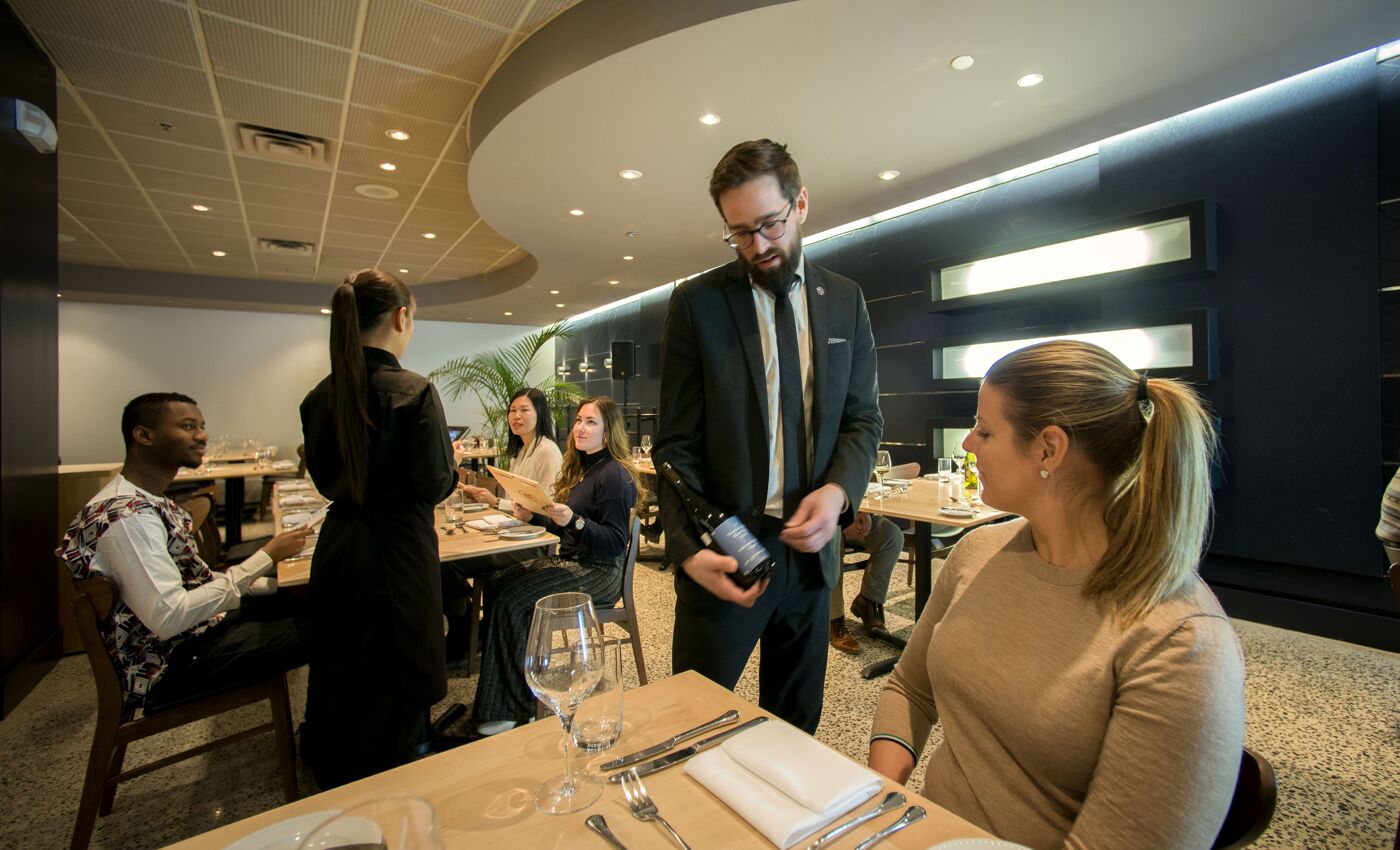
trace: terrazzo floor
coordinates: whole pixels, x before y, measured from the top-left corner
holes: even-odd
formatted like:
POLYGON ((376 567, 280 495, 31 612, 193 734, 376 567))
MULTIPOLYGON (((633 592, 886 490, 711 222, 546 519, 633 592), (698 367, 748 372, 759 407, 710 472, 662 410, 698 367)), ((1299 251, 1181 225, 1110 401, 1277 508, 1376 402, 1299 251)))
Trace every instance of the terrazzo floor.
MULTIPOLYGON (((1400 656, 1243 621, 1234 622, 1247 658, 1247 743, 1273 763, 1279 782, 1279 803, 1271 825, 1254 847, 1362 850, 1392 848, 1400 800, 1400 656)), ((65 657, 9 718, 0 723, 0 848, 52 848, 68 846, 95 718, 95 696, 84 656, 65 657)), ((99 819, 91 847, 100 849, 158 847, 282 804, 270 734, 250 739, 122 784, 112 815, 99 819)), ((851 628, 865 650, 858 658, 830 652, 824 716, 817 738, 863 762, 869 724, 883 681, 859 678, 860 667, 896 652, 883 643, 866 638, 854 621, 851 628)), ((669 674, 673 593, 670 576, 643 561, 637 568, 636 587, 648 671, 653 679, 669 674)), ((266 710, 250 707, 131 746, 127 764, 138 764, 217 735, 263 721, 266 710)), ((913 595, 898 572, 886 616, 892 629, 906 634, 912 625, 913 595)), ((446 703, 472 701, 476 678, 451 678, 446 703)), ((735 690, 747 699, 757 701, 756 657, 735 690)), ((304 669, 292 674, 293 715, 300 718, 306 683, 304 669)), ((845 577, 848 601, 858 592, 859 572, 845 577)), ((921 788, 926 754, 909 783, 921 788)), ((303 792, 315 790, 308 773, 302 772, 303 792)), ((625 673, 633 685, 637 676, 628 658, 625 673)))

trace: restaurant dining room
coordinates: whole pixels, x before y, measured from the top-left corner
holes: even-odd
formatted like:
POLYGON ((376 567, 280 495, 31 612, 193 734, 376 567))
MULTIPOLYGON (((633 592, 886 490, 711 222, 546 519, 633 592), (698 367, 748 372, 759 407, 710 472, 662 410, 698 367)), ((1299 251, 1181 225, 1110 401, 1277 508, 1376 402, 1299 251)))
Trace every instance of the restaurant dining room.
POLYGON ((0 752, 0 848, 240 850, 531 848, 978 848, 1400 850, 1400 5, 1391 0, 939 3, 905 0, 0 0, 0 752))

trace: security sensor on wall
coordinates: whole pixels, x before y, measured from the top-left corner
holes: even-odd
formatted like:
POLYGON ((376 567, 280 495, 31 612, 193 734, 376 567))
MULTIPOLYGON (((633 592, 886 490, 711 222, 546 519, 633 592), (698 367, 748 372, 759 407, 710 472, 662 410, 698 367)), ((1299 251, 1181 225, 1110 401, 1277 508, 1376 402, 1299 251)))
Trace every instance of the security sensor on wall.
POLYGON ((39 153, 48 154, 55 152, 58 138, 56 128, 53 122, 43 109, 31 103, 18 99, 14 101, 15 107, 15 126, 19 133, 24 136, 39 153))

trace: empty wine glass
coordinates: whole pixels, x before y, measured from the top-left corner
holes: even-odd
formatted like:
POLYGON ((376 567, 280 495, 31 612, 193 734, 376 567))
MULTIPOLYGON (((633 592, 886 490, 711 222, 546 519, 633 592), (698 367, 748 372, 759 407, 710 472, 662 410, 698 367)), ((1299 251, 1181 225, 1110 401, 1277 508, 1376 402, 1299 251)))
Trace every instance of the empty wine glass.
POLYGON ((652 447, 652 439, 651 435, 643 435, 641 439, 641 445, 642 451, 645 455, 650 456, 652 447))
POLYGON ((573 720, 581 702, 593 691, 603 674, 604 656, 601 631, 589 595, 582 593, 561 593, 544 597, 536 603, 526 647, 525 675, 532 692, 559 717, 563 731, 565 756, 565 772, 543 782, 535 795, 536 809, 545 814, 563 814, 578 811, 592 804, 601 796, 602 786, 598 777, 574 772, 573 720))
POLYGON ((338 813, 310 831, 298 846, 296 850, 350 850, 354 848, 373 848, 377 850, 442 850, 443 845, 437 833, 434 808, 424 799, 413 797, 388 797, 367 802, 338 813))
POLYGON ((876 452, 874 472, 877 478, 877 485, 876 496, 877 500, 883 500, 885 494, 884 479, 884 475, 888 473, 892 467, 892 461, 889 451, 881 450, 876 452))

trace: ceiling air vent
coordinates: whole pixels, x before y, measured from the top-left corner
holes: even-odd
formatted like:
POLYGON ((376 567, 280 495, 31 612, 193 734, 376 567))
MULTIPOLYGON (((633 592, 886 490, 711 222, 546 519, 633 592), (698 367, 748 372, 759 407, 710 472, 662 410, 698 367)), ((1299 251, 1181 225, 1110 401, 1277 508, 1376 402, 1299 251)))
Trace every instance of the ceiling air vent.
POLYGON ((299 241, 259 237, 257 241, 259 251, 286 256, 315 256, 315 247, 314 243, 299 241))
POLYGON ((325 139, 294 132, 241 123, 235 125, 241 153, 269 159, 306 165, 329 166, 328 143, 325 139))

